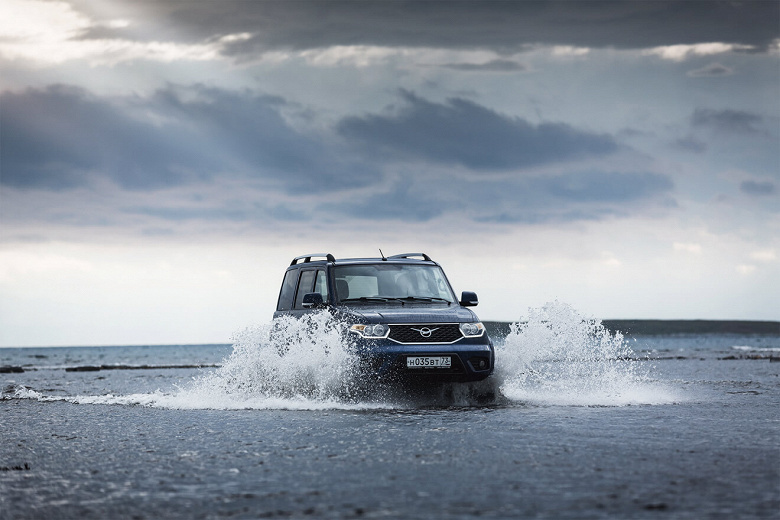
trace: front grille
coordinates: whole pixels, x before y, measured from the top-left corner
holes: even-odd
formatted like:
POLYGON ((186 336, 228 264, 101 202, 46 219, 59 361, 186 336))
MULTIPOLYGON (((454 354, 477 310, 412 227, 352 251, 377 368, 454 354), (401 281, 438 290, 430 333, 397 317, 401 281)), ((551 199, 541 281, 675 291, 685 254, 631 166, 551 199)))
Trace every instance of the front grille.
POLYGON ((459 340, 463 337, 458 324, 404 324, 402 325, 390 325, 389 339, 401 344, 420 343, 453 343, 459 340))

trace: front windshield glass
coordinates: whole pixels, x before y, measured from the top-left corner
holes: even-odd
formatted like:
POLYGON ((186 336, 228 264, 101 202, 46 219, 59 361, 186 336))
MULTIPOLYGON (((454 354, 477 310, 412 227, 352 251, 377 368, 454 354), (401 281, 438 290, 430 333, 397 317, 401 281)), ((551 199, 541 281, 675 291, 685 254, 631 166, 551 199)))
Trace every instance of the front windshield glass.
POLYGON ((442 271, 438 266, 424 265, 407 265, 384 263, 374 264, 339 266, 334 268, 337 298, 339 302, 350 301, 392 299, 401 299, 405 301, 413 301, 454 302, 455 297, 442 271))

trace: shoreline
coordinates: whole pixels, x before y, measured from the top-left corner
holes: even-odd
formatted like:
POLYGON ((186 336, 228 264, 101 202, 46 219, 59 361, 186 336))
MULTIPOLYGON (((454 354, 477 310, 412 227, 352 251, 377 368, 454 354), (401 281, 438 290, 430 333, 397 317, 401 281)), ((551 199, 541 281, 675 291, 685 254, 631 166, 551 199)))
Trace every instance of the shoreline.
MULTIPOLYGON (((775 335, 780 336, 780 321, 738 320, 670 320, 648 319, 605 319, 601 320, 603 326, 613 332, 618 331, 627 336, 649 336, 687 334, 744 334, 775 335)), ((483 321, 490 335, 507 336, 512 322, 503 321, 483 321)))

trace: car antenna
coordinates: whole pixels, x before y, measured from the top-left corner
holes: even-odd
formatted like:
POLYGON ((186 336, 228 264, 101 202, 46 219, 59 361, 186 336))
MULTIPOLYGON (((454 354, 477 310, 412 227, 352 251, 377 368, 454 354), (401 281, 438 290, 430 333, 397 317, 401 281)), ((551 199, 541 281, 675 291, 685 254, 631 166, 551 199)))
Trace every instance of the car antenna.
POLYGON ((387 259, 380 248, 379 250, 380 252, 381 257, 383 261, 387 261, 387 259))

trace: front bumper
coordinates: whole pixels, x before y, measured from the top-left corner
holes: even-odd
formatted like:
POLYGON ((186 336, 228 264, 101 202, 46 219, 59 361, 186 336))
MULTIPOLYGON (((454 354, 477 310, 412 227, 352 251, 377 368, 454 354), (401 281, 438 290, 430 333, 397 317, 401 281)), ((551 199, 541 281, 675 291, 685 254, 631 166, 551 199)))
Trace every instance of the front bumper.
POLYGON ((473 339, 467 338, 451 344, 399 344, 389 340, 362 340, 358 350, 368 372, 382 380, 425 380, 467 382, 483 380, 493 373, 495 362, 495 353, 492 343, 487 336, 473 339), (407 358, 416 356, 451 357, 450 367, 425 367, 407 368, 407 358))

